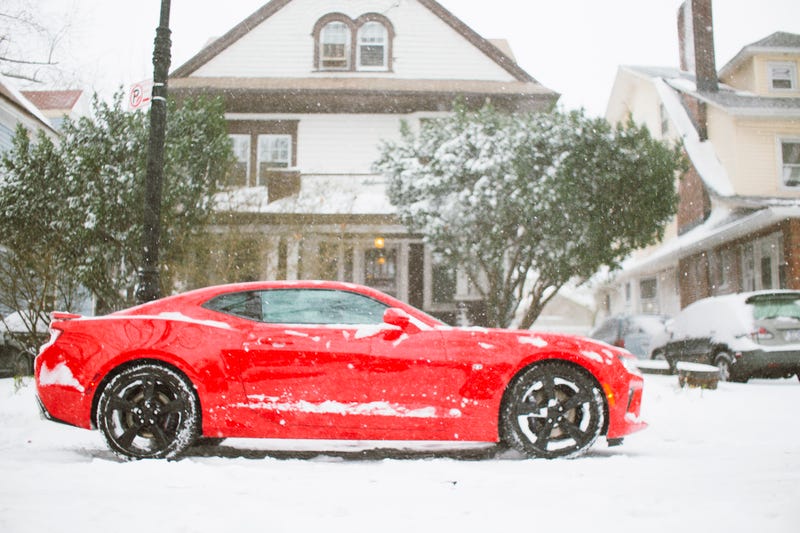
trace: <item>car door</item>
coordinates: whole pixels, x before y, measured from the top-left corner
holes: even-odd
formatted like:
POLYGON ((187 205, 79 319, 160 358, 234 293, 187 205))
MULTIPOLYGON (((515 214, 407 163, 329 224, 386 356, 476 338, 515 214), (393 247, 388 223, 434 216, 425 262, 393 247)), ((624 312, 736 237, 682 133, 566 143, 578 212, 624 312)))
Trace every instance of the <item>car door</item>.
POLYGON ((262 319, 253 325, 242 346, 247 362, 241 373, 241 377, 249 407, 258 417, 257 424, 268 434, 284 437, 305 438, 342 438, 342 429, 357 423, 345 416, 366 400, 358 379, 353 379, 369 358, 371 343, 368 333, 378 329, 386 305, 358 294, 334 290, 298 288, 265 290, 258 293, 262 319))
MULTIPOLYGON (((444 344, 442 331, 411 320, 391 329, 385 330, 372 337, 371 354, 358 378, 362 380, 361 387, 369 402, 375 409, 370 419, 365 421, 373 431, 373 438, 425 440, 452 439, 458 431, 461 415, 461 396, 460 389, 464 380, 464 372, 459 362, 449 359, 444 344)), ((393 309, 388 312, 407 316, 401 310, 393 309)))

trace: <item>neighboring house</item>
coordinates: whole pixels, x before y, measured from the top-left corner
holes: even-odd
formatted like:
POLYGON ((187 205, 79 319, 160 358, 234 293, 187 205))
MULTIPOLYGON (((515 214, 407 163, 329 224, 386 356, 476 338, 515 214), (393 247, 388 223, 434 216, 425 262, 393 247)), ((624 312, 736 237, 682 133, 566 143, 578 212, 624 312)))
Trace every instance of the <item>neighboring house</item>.
POLYGON ((53 138, 57 137, 57 133, 45 115, 29 100, 0 74, 0 154, 10 148, 12 139, 18 124, 22 124, 32 134, 40 130, 44 131, 53 138))
POLYGON ((679 13, 682 68, 620 67, 608 105, 607 119, 615 124, 631 118, 638 123, 647 125, 654 136, 681 143, 691 167, 678 181, 680 200, 677 216, 662 243, 633 257, 600 288, 597 300, 602 314, 647 312, 673 314, 694 301, 708 296, 751 290, 785 288, 800 289, 800 49, 800 35, 778 32, 747 46, 718 72, 714 63, 713 31, 710 0, 686 2, 679 13))
POLYGON ((23 95, 39 109, 45 117, 47 117, 54 128, 60 130, 65 118, 76 120, 81 117, 89 114, 89 103, 84 91, 80 90, 38 90, 36 91, 21 91, 23 95))
MULTIPOLYGON (((424 121, 451 112, 456 98, 473 108, 488 102, 508 112, 552 109, 558 97, 518 66, 505 43, 485 40, 434 0, 272 0, 170 74, 169 93, 179 99, 200 95, 221 96, 238 164, 230 188, 220 195, 218 209, 229 214, 230 225, 214 228, 212 233, 236 234, 240 241, 233 256, 238 265, 223 279, 203 280, 217 282, 244 279, 332 279, 368 284, 453 322, 458 318, 459 304, 479 305, 466 280, 444 266, 419 237, 400 225, 386 195, 386 179, 372 170, 382 140, 399 140, 402 121, 416 129, 424 121)), ((218 262, 229 256, 219 251, 218 262)))

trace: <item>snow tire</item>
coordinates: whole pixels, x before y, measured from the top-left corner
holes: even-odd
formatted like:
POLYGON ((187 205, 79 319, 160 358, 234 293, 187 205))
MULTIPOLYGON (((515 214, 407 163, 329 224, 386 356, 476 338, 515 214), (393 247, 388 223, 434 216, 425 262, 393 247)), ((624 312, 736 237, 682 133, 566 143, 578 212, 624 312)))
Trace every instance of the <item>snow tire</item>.
POLYGON ((524 370, 513 379, 507 390, 501 410, 500 424, 501 438, 510 446, 530 457, 553 458, 578 456, 590 448, 603 431, 605 419, 605 407, 602 394, 596 381, 587 373, 575 365, 559 362, 543 362, 531 366, 524 370))
POLYGON ((194 443, 199 433, 199 404, 192 385, 187 378, 174 369, 155 363, 141 363, 124 369, 111 379, 102 390, 97 405, 96 416, 97 424, 110 448, 117 454, 125 459, 174 458, 194 443))

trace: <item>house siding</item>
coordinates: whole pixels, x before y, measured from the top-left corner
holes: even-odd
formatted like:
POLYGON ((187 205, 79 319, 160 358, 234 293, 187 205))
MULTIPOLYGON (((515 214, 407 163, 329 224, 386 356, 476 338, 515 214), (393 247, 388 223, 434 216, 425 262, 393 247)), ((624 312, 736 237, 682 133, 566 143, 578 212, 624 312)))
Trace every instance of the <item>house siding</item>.
POLYGON ((211 77, 284 77, 288 78, 313 76, 332 77, 388 77, 404 79, 452 79, 514 81, 513 76, 473 45, 465 46, 465 39, 442 20, 414 0, 408 0, 399 4, 393 0, 388 0, 382 3, 371 0, 353 0, 346 3, 323 0, 294 0, 195 71, 192 76, 211 77), (323 16, 335 11, 354 19, 366 13, 378 12, 390 18, 395 30, 393 71, 389 72, 317 71, 314 64, 314 42, 312 30, 316 22, 323 16))
POLYGON ((401 116, 391 115, 325 115, 302 115, 299 123, 298 142, 299 140, 298 164, 304 173, 313 174, 331 174, 344 173, 367 174, 372 173, 372 166, 379 156, 379 141, 400 139, 401 116))
POLYGON ((800 193, 800 189, 784 187, 781 183, 780 152, 780 140, 786 138, 800 139, 800 122, 790 120, 733 118, 720 111, 709 112, 709 136, 714 144, 716 152, 722 164, 727 170, 733 186, 738 195, 760 197, 797 198, 800 193))

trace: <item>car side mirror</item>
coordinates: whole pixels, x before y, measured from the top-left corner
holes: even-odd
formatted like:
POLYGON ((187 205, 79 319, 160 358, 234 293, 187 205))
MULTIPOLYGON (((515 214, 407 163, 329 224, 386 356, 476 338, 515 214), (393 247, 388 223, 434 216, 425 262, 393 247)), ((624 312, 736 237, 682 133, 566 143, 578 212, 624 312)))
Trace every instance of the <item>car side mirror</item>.
POLYGON ((407 312, 399 308, 389 308, 385 310, 383 317, 383 322, 389 325, 396 326, 403 330, 404 330, 409 326, 411 318, 407 312))

